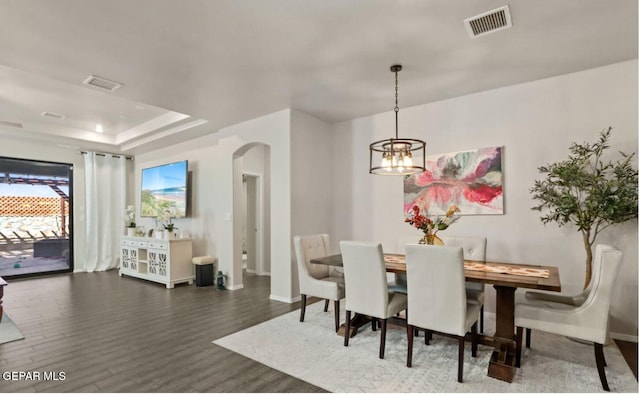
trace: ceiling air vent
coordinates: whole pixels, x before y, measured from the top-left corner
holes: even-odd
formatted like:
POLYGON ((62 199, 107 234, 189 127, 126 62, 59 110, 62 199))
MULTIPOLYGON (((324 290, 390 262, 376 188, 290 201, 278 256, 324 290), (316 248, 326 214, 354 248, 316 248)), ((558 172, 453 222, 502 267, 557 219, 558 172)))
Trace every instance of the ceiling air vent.
POLYGON ((501 30, 510 28, 512 24, 508 5, 502 7, 498 8, 464 20, 465 27, 470 36, 473 38, 501 30))
POLYGON ((45 112, 42 113, 41 116, 60 120, 64 120, 66 117, 66 116, 59 114, 45 111, 45 112))
POLYGON ((123 86, 123 84, 103 78, 95 75, 91 75, 82 83, 112 92, 118 89, 123 86))
POLYGON ((1 121, 0 119, 0 126, 6 126, 18 128, 23 128, 23 125, 20 123, 8 121, 1 121))

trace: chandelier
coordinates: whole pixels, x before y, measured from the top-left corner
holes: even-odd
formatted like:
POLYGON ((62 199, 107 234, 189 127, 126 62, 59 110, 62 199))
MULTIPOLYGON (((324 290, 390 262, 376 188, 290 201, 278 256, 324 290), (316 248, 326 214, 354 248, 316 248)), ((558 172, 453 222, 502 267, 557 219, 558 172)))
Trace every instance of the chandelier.
POLYGON ((416 139, 398 138, 398 72, 402 70, 402 65, 393 65, 389 70, 395 73, 395 138, 386 139, 374 142, 370 144, 370 168, 369 173, 379 175, 409 175, 419 173, 425 171, 425 149, 426 145, 424 141, 416 139))

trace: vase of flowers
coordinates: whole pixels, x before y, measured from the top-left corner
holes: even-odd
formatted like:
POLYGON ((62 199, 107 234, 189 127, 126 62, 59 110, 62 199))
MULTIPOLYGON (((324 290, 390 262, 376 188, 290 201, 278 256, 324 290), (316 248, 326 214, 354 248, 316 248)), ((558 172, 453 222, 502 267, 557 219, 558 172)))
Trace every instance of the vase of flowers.
POLYGON ((135 207, 132 205, 128 205, 125 211, 125 221, 127 232, 127 236, 135 236, 136 234, 135 211, 135 207))
POLYGON ((171 206, 163 209, 161 213, 157 219, 161 224, 166 231, 167 237, 165 237, 169 239, 174 238, 174 230, 178 230, 174 223, 172 223, 172 219, 176 217, 177 211, 175 207, 171 206))
POLYGON ((459 208, 455 205, 451 205, 445 215, 441 215, 429 216, 428 213, 422 213, 419 207, 414 205, 411 211, 405 221, 419 230, 423 231, 424 235, 419 242, 419 244, 438 245, 444 245, 444 243, 436 234, 438 231, 447 229, 452 224, 459 219, 459 216, 455 214, 460 212, 459 208))

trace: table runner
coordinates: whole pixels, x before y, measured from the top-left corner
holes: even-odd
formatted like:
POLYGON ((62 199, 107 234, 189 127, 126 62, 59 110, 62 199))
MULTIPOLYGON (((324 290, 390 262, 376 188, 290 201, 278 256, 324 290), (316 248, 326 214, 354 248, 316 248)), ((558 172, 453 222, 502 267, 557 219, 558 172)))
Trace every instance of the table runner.
MULTIPOLYGON (((550 274, 548 269, 539 268, 530 268, 516 267, 508 265, 495 265, 497 264, 488 265, 482 262, 473 262, 465 261, 464 265, 466 270, 479 271, 493 273, 501 273, 513 275, 534 277, 549 278, 550 274)), ((404 256, 385 256, 385 261, 391 263, 398 263, 405 264, 404 256)))

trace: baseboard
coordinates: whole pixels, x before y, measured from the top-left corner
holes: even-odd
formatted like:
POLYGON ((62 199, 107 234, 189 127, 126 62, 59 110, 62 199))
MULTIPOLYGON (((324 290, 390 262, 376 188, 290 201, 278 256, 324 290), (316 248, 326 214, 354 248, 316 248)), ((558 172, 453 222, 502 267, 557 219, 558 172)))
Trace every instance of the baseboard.
POLYGON ((625 341, 630 342, 638 343, 638 336, 629 335, 627 334, 617 333, 611 332, 610 335, 611 338, 625 341))
POLYGON ((245 288, 243 284, 238 284, 240 285, 231 286, 227 286, 226 289, 229 290, 237 290, 245 288))
MULTIPOLYGON (((287 298, 273 295, 272 293, 269 297, 270 300, 272 300, 287 303, 291 304, 292 303, 296 302, 295 299, 287 298)), ((300 297, 298 295, 298 301, 300 297)))
POLYGON ((249 273, 254 274, 260 276, 271 276, 271 273, 269 272, 258 272, 257 270, 251 269, 247 269, 245 266, 244 268, 248 274, 249 273))

